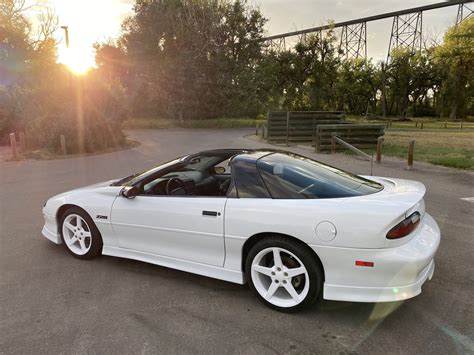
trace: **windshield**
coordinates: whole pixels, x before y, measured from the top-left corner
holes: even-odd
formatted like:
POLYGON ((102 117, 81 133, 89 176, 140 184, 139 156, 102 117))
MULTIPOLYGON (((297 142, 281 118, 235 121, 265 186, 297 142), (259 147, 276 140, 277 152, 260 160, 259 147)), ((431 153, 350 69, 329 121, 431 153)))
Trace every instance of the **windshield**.
POLYGON ((186 156, 173 160, 164 164, 146 171, 128 176, 121 179, 111 184, 111 186, 119 186, 132 185, 139 181, 144 180, 154 175, 161 170, 163 170, 179 163, 182 165, 179 167, 179 171, 207 171, 207 169, 228 159, 230 154, 224 155, 203 155, 194 157, 189 161, 185 165, 183 161, 188 157, 186 156))
POLYGON ((274 198, 283 198, 298 199, 309 198, 313 199, 322 198, 329 198, 348 197, 364 195, 374 193, 383 189, 383 185, 375 182, 341 170, 298 155, 274 153, 263 157, 257 161, 257 166, 262 177, 273 199, 274 198))
POLYGON ((183 158, 179 158, 159 166, 146 171, 134 174, 131 175, 123 178, 111 184, 111 186, 119 186, 132 185, 139 180, 140 180, 149 175, 151 175, 160 170, 173 165, 179 162, 183 158))

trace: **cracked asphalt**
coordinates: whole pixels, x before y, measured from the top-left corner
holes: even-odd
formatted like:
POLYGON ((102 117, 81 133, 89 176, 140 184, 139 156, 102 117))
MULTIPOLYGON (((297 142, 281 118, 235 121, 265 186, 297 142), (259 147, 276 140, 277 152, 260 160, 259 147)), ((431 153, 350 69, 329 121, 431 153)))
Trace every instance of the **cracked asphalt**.
MULTIPOLYGON (((52 195, 78 187, 126 175, 152 167, 181 155, 211 148, 252 148, 268 146, 254 138, 246 137, 254 131, 246 129, 212 130, 171 129, 167 130, 132 130, 127 134, 142 145, 132 149, 84 157, 43 161, 0 162, 0 352, 28 354, 79 353, 246 353, 263 354, 280 353, 397 354, 401 353, 434 354, 474 353, 474 203, 460 199, 474 196, 474 173, 416 163, 413 171, 404 170, 404 161, 385 159, 382 164, 373 166, 374 175, 397 177, 422 181, 427 186, 426 209, 440 225, 442 238, 433 279, 424 285, 422 294, 405 302, 373 304, 323 301, 305 312, 296 314, 279 313, 263 306, 246 287, 135 261, 103 256, 86 262, 72 258, 63 247, 52 244, 41 236, 43 203, 52 195)), ((316 155, 306 148, 294 147, 289 149, 359 174, 370 175, 370 164, 349 155, 316 155)), ((1 147, 0 158, 8 155, 7 148, 1 147)))

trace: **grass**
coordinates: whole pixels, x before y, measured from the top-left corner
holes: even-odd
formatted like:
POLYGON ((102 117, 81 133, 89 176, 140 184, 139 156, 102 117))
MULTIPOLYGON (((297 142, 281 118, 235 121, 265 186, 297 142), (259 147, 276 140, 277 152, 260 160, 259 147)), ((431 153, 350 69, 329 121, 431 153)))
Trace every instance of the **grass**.
POLYGON ((363 124, 364 123, 376 123, 385 125, 390 124, 389 129, 410 130, 440 130, 444 131, 449 130, 456 131, 461 131, 461 124, 462 126, 462 131, 467 130, 474 130, 474 123, 470 117, 469 120, 450 122, 443 118, 423 117, 412 118, 410 121, 384 121, 372 119, 366 119, 362 116, 347 116, 346 122, 363 124))
MULTIPOLYGON (((403 158, 407 158, 409 142, 414 139, 415 141, 414 157, 415 161, 422 161, 437 165, 469 170, 474 170, 474 123, 471 118, 463 122, 461 131, 461 122, 447 122, 443 119, 428 117, 422 117, 418 118, 413 118, 412 121, 391 121, 389 127, 385 129, 385 137, 383 149, 383 155, 403 158), (420 126, 423 121, 423 128, 420 126)), ((352 123, 378 123, 386 125, 388 121, 372 120, 366 120, 365 117, 357 116, 347 116, 346 121, 352 123)))
POLYGON ((388 129, 386 132, 383 150, 383 155, 400 157, 405 158, 407 157, 409 143, 413 138, 415 141, 414 158, 415 160, 428 162, 432 164, 470 170, 474 170, 474 131, 453 132, 429 131, 401 131, 388 129))
POLYGON ((176 119, 152 118, 130 118, 124 122, 123 126, 125 129, 150 128, 154 129, 173 128, 214 128, 218 129, 227 128, 233 128, 256 127, 256 124, 265 122, 265 120, 245 118, 221 118, 197 120, 186 120, 182 122, 176 119))

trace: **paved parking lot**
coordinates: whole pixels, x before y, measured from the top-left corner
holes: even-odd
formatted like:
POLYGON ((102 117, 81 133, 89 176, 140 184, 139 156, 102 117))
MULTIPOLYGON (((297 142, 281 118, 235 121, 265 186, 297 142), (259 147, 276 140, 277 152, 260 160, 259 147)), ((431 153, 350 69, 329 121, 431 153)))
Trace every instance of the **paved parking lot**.
MULTIPOLYGON (((426 165, 417 164, 414 171, 404 171, 402 162, 390 161, 374 167, 374 174, 420 180, 427 186, 426 207, 441 226, 442 239, 433 280, 425 285, 422 295, 404 302, 379 304, 363 304, 325 301, 303 313, 289 315, 276 312, 262 305, 246 286, 241 286, 130 260, 106 257, 83 262, 71 257, 63 247, 52 244, 40 235, 42 224, 41 208, 48 197, 67 190, 143 170, 180 155, 210 148, 237 147, 260 147, 265 145, 246 136, 251 130, 136 130, 128 133, 142 145, 133 149, 86 157, 45 161, 0 162, 0 353, 192 353, 199 352, 222 353, 424 353, 474 353, 474 203, 460 199, 474 196, 474 174, 426 165)), ((369 163, 344 155, 319 155, 318 159, 359 174, 370 174, 369 163)), ((301 153, 313 156, 308 150, 294 148, 301 153)))

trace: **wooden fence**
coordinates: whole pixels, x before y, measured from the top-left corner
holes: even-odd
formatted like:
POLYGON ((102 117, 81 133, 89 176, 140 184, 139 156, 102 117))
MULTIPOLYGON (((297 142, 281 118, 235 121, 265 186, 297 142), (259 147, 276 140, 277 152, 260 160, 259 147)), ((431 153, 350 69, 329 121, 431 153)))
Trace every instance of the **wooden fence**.
MULTIPOLYGON (((315 151, 318 152, 327 151, 331 151, 332 140, 333 134, 350 144, 360 149, 369 148, 373 148, 377 146, 377 139, 384 135, 384 125, 376 124, 323 124, 317 126, 314 138, 315 151)), ((339 146, 335 149, 342 149, 343 147, 339 146)))
POLYGON ((314 135, 318 126, 322 124, 330 124, 343 123, 344 117, 344 112, 312 111, 291 111, 289 112, 283 111, 268 112, 268 127, 267 136, 268 142, 275 143, 285 143, 288 145, 292 143, 305 143, 314 141, 314 135))

